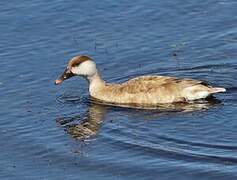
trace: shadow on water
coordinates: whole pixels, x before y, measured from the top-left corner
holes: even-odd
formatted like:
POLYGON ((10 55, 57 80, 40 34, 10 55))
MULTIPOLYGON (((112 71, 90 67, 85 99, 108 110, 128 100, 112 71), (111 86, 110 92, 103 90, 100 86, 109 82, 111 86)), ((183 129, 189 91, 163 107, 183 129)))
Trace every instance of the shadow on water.
POLYGON ((129 116, 138 116, 143 117, 144 120, 150 120, 156 118, 158 118, 163 115, 167 115, 185 113, 189 113, 199 111, 204 111, 210 108, 221 104, 221 101, 213 97, 205 100, 192 102, 193 103, 183 103, 165 104, 161 104, 158 106, 146 106, 132 105, 134 106, 124 105, 116 106, 112 104, 106 104, 92 99, 90 100, 87 99, 81 100, 81 98, 73 97, 72 98, 68 97, 63 97, 68 102, 76 103, 77 102, 83 102, 88 104, 89 109, 84 114, 80 115, 75 115, 71 117, 60 117, 56 119, 56 122, 65 129, 65 131, 69 134, 74 138, 78 140, 85 140, 94 137, 98 134, 104 120, 105 114, 106 116, 107 111, 112 110, 125 111, 129 113, 129 116))

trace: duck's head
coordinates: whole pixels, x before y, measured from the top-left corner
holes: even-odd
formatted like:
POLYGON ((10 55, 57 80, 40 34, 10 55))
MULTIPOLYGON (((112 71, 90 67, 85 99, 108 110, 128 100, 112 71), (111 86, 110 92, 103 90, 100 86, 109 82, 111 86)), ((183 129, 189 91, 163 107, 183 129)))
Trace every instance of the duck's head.
POLYGON ((61 84, 64 80, 68 79, 76 75, 86 77, 84 78, 91 79, 89 78, 95 75, 97 71, 95 62, 89 57, 87 56, 81 55, 73 57, 69 62, 68 65, 63 73, 55 82, 56 86, 57 85, 61 84))

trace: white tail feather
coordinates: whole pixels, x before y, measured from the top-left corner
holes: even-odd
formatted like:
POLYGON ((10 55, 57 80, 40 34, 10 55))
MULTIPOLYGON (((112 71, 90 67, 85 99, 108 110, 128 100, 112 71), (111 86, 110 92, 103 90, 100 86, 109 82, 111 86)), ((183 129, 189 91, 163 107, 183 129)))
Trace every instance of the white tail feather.
POLYGON ((212 88, 210 89, 210 93, 217 93, 222 92, 226 92, 226 90, 227 89, 223 88, 215 87, 217 88, 212 88))

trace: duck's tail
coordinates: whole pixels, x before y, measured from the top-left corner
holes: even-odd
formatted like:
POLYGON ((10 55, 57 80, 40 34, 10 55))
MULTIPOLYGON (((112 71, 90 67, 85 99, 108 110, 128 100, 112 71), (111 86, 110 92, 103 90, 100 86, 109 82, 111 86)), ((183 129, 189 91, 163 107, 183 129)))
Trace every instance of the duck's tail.
POLYGON ((224 88, 216 87, 212 87, 214 88, 210 88, 210 92, 211 94, 223 92, 226 92, 226 89, 224 88))

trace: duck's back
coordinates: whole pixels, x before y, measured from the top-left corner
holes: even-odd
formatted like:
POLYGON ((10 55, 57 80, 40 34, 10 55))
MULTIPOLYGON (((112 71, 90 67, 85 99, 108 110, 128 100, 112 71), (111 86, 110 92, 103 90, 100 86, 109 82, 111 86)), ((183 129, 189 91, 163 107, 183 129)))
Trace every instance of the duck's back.
POLYGON ((95 98, 105 101, 113 103, 117 103, 128 104, 132 103, 135 104, 153 104, 166 103, 181 102, 189 100, 193 100, 207 97, 211 93, 210 90, 212 87, 208 86, 205 82, 196 80, 188 79, 180 79, 172 77, 166 76, 141 76, 136 78, 135 78, 121 84, 106 84, 104 88, 97 93, 95 98))

